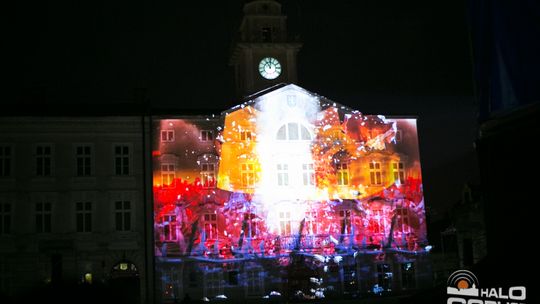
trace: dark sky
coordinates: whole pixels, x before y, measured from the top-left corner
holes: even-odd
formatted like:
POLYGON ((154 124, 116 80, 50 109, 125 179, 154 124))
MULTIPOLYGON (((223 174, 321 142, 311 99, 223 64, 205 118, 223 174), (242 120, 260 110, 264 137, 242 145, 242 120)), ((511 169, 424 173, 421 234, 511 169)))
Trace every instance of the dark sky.
MULTIPOLYGON (((282 0, 283 10, 287 14, 291 36, 298 36, 303 43, 298 59, 299 84, 310 90, 365 113, 378 114, 415 115, 419 117, 419 132, 424 173, 427 204, 442 210, 457 199, 463 183, 475 176, 472 144, 476 134, 476 106, 472 96, 471 63, 464 2, 452 0, 429 1, 341 0, 282 0)), ((221 110, 238 103, 234 98, 232 71, 227 65, 231 39, 241 20, 243 0, 221 1, 70 1, 46 1, 29 4, 18 2, 9 24, 8 43, 11 82, 7 94, 12 101, 21 103, 60 104, 68 107, 83 104, 90 104, 102 107, 132 99, 136 88, 145 88, 151 107, 176 109, 221 110)))

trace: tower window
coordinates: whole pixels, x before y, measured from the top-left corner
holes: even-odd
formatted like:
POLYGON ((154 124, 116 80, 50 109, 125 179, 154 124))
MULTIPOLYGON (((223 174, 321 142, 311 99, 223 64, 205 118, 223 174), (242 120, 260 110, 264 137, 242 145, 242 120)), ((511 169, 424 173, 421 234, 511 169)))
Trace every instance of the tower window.
POLYGON ((261 33, 262 31, 262 41, 265 42, 272 42, 272 29, 269 27, 263 27, 261 33))

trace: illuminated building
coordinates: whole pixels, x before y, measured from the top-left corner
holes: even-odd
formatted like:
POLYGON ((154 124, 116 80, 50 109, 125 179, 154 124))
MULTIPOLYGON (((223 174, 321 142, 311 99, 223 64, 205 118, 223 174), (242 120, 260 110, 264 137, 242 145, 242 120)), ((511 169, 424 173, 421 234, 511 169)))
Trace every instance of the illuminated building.
POLYGON ((375 285, 382 292, 409 290, 429 286, 430 281, 422 184, 415 118, 388 118, 378 115, 365 115, 292 84, 280 84, 252 96, 247 101, 217 116, 179 117, 163 117, 153 121, 153 143, 156 276, 161 279, 161 294, 164 299, 180 298, 186 293, 195 298, 226 296, 233 299, 260 298, 275 292, 292 299, 301 293, 307 298, 342 296, 348 294, 372 293, 375 285))

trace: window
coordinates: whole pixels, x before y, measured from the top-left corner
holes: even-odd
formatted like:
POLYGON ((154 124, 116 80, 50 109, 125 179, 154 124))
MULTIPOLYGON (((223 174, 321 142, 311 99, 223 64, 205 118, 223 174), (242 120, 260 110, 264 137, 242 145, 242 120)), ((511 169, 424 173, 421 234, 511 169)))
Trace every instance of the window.
POLYGON ((340 229, 342 234, 349 234, 351 231, 351 210, 339 210, 339 217, 341 225, 340 229))
POLYGON ((120 176, 126 176, 130 174, 130 150, 129 146, 125 145, 117 145, 114 147, 114 151, 115 157, 114 155, 115 171, 115 175, 120 176))
POLYGON ((165 186, 171 186, 175 178, 175 165, 170 163, 166 163, 161 165, 161 173, 162 185, 165 186))
POLYGON ((250 131, 242 130, 244 131, 240 131, 240 138, 242 141, 251 140, 253 139, 252 132, 250 131))
POLYGON ((307 213, 306 211, 305 222, 305 227, 304 231, 306 231, 306 233, 311 235, 316 234, 318 233, 317 224, 317 213, 314 211, 308 211, 307 213))
POLYGON ((130 231, 131 229, 131 202, 129 201, 116 201, 115 204, 115 221, 116 231, 130 231))
POLYGON ((287 123, 278 129, 277 138, 279 140, 312 140, 311 135, 306 127, 300 124, 296 123, 287 123))
POLYGON ((244 222, 242 226, 242 230, 247 230, 242 232, 248 237, 254 237, 257 235, 258 231, 258 223, 256 219, 256 215, 255 215, 251 213, 245 213, 244 216, 244 222))
POLYGON ((253 186, 255 182, 255 175, 254 164, 250 163, 245 163, 241 164, 241 178, 242 186, 246 188, 250 187, 254 187, 253 186))
POLYGON ((315 175, 314 168, 313 164, 302 164, 302 169, 303 185, 306 186, 314 186, 315 184, 315 175))
POLYGON ((12 150, 10 146, 0 146, 0 177, 7 177, 11 176, 11 168, 12 150))
POLYGON ((76 161, 77 169, 76 173, 79 177, 92 175, 92 147, 88 145, 82 145, 76 147, 76 161))
POLYGON ((36 175, 42 177, 46 177, 51 176, 52 166, 52 150, 51 146, 47 145, 38 145, 35 150, 36 166, 36 175))
POLYGON ((7 203, 0 203, 0 235, 4 235, 12 233, 11 232, 11 204, 7 203))
POLYGON ((405 181, 405 177, 404 164, 401 162, 394 162, 392 164, 394 179, 396 181, 400 181, 398 182, 402 183, 405 181))
POLYGON ((215 271, 211 272, 207 272, 204 277, 206 282, 205 286, 206 292, 206 297, 211 298, 209 297, 214 297, 218 295, 223 295, 223 291, 222 272, 218 271, 215 271))
POLYGON ((260 269, 253 269, 247 271, 247 277, 248 281, 247 288, 247 295, 250 296, 258 296, 262 295, 263 287, 263 278, 262 280, 261 274, 262 274, 260 269))
POLYGON ((212 130, 201 130, 200 133, 200 140, 205 142, 208 141, 213 141, 214 139, 214 134, 212 130))
POLYGON ((395 139, 396 143, 401 142, 402 140, 402 130, 397 130, 395 135, 395 139))
POLYGON ((343 281, 344 291, 347 293, 353 293, 357 291, 358 290, 357 281, 356 268, 356 264, 352 264, 354 265, 344 265, 343 268, 343 281))
POLYGON ((206 188, 214 188, 216 185, 216 173, 215 169, 216 165, 213 163, 201 163, 201 178, 202 186, 206 188))
POLYGON ((407 262, 401 264, 402 289, 413 289, 416 287, 415 272, 415 266, 413 262, 407 262))
POLYGON ((206 235, 206 239, 208 240, 217 239, 218 237, 217 218, 217 214, 213 213, 205 213, 203 217, 204 230, 206 235))
POLYGON ((177 219, 176 215, 168 214, 170 215, 165 215, 161 217, 161 221, 163 229, 163 235, 164 241, 176 241, 178 238, 178 226, 177 219))
POLYGON ((35 220, 36 233, 50 233, 51 231, 52 206, 51 202, 39 202, 34 206, 36 207, 35 220))
POLYGON ((348 164, 344 163, 338 163, 336 165, 337 181, 338 185, 344 186, 349 184, 349 175, 348 164))
POLYGON ((294 95, 287 95, 287 103, 289 107, 295 107, 297 103, 296 98, 296 96, 294 95))
POLYGON ((385 219, 383 210, 373 210, 371 218, 371 224, 373 233, 380 233, 384 234, 385 232, 385 219))
POLYGON ((262 39, 263 42, 272 42, 272 29, 269 27, 263 27, 261 31, 262 39))
POLYGON ((77 232, 91 232, 92 230, 92 203, 90 202, 77 202, 76 205, 76 228, 77 232))
POLYGON ((382 163, 373 161, 369 163, 370 179, 371 186, 372 185, 381 185, 382 183, 382 175, 381 164, 382 163))
POLYGON ((289 164, 277 164, 277 172, 278 182, 278 186, 288 186, 289 184, 288 165, 289 164))
POLYGON ((409 233, 410 231, 410 221, 409 210, 404 208, 399 208, 397 209, 396 210, 396 214, 399 218, 398 224, 399 223, 400 224, 398 228, 401 232, 405 233, 409 233))
POLYGON ((377 273, 377 280, 379 287, 381 287, 384 291, 388 291, 391 287, 391 283, 393 275, 389 264, 378 264, 376 265, 377 273))
POLYGON ((287 212, 279 212, 280 227, 280 231, 281 235, 291 235, 291 216, 289 211, 285 211, 287 212))
POLYGON ((161 142, 173 142, 175 137, 174 130, 161 130, 161 142))

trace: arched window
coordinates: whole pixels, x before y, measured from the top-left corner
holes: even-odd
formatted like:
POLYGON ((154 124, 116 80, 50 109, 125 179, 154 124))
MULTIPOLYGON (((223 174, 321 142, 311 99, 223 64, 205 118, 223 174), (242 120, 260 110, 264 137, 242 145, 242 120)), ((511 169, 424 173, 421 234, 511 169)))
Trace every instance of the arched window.
POLYGON ((308 129, 304 125, 296 123, 287 123, 280 127, 277 133, 277 140, 311 140, 312 138, 310 133, 308 129))

